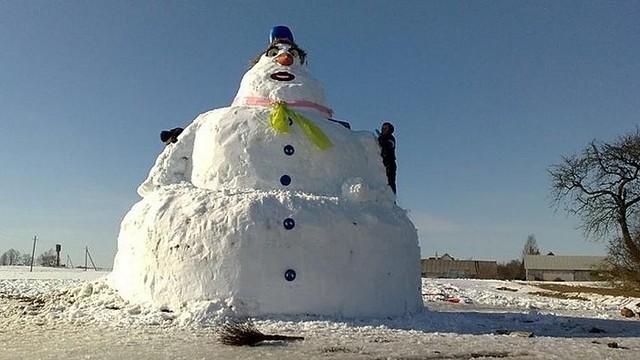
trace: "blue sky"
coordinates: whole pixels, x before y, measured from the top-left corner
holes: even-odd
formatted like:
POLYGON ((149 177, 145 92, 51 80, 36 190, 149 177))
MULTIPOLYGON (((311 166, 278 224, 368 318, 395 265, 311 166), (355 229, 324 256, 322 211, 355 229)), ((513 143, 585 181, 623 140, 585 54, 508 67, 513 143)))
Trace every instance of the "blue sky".
POLYGON ((519 257, 528 234, 534 234, 543 253, 599 255, 605 246, 584 240, 576 219, 550 207, 548 167, 597 139, 611 141, 640 124, 640 3, 631 1, 272 1, 39 1, 0 0, 0 239, 0 252, 13 248, 29 254, 34 234, 39 237, 38 254, 60 243, 76 265, 84 262, 83 249, 87 245, 99 266, 111 267, 121 218, 139 198, 135 192, 163 147, 158 131, 188 124, 201 112, 230 104, 249 61, 267 46, 269 28, 281 24, 290 26, 299 45, 308 51, 310 71, 323 83, 330 106, 356 130, 375 130, 384 120, 395 123, 398 142, 398 204, 409 211, 419 232, 423 257, 446 252, 457 258, 508 260, 519 257))

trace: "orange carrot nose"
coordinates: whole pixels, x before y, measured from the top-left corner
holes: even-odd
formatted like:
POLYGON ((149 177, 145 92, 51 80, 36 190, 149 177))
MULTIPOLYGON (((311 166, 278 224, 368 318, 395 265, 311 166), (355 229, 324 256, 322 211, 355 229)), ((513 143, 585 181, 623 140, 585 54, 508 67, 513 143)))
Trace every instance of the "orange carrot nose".
POLYGON ((282 53, 276 57, 276 61, 281 65, 285 66, 289 66, 293 64, 293 57, 288 53, 282 53))

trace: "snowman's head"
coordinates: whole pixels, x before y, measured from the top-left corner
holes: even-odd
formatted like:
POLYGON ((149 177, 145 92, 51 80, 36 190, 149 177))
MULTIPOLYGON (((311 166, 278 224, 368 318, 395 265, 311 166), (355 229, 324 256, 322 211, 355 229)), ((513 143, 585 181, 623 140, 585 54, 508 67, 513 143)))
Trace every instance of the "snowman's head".
POLYGON ((260 98, 272 101, 295 101, 304 100, 326 106, 324 92, 319 83, 309 72, 306 63, 306 52, 299 47, 290 38, 274 38, 266 49, 254 60, 253 65, 243 77, 234 103, 242 103, 241 99, 252 98, 260 98))
MULTIPOLYGON (((288 54, 293 62, 297 61, 301 65, 306 65, 306 52, 291 40, 286 38, 275 38, 271 43, 267 49, 254 58, 250 65, 250 68, 254 66, 264 58, 273 58, 279 56, 281 60, 288 54)), ((275 61, 279 61, 277 57, 275 61)))

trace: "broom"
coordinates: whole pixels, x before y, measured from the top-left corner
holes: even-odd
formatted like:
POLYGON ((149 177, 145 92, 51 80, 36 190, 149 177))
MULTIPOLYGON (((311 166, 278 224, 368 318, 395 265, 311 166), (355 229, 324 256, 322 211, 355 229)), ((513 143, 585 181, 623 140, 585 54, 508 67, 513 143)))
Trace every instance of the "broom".
POLYGON ((270 335, 264 334, 257 329, 253 323, 249 322, 243 323, 227 323, 222 326, 219 333, 219 341, 225 345, 244 346, 253 346, 264 341, 291 341, 304 340, 304 337, 279 335, 270 335))

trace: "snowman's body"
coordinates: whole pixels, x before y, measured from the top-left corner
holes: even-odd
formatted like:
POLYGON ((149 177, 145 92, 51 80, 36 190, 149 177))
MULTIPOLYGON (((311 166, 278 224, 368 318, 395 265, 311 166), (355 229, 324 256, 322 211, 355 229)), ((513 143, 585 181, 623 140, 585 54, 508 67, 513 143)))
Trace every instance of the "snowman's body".
POLYGON ((111 281, 124 297, 176 309, 194 300, 226 304, 242 315, 301 314, 360 316, 385 316, 412 313, 421 310, 419 255, 416 231, 403 210, 395 206, 393 194, 387 185, 375 138, 364 132, 354 132, 326 118, 330 115, 321 88, 297 56, 284 65, 274 59, 284 53, 295 53, 289 45, 271 48, 244 77, 233 105, 203 114, 185 129, 177 143, 167 147, 138 191, 144 199, 136 204, 123 220, 111 281), (316 125, 333 145, 325 150, 318 149, 299 125, 292 121, 288 133, 277 133, 271 126, 269 119, 274 101, 280 101, 316 125))
MULTIPOLYGON (((368 179, 377 189, 386 190, 384 170, 377 151, 377 145, 369 134, 353 132, 341 125, 330 121, 312 112, 300 111, 307 118, 313 121, 331 140, 333 145, 330 149, 322 151, 318 149, 302 134, 300 129, 294 125, 289 134, 276 134, 269 124, 270 107, 258 107, 236 106, 217 110, 207 115, 195 136, 191 182, 198 187, 214 190, 223 188, 302 191, 315 194, 338 196, 342 194, 342 186, 345 180, 358 178, 363 179, 370 175, 372 167, 379 170, 374 179, 368 179), (360 154, 360 162, 355 163, 349 154, 360 154), (283 185, 281 180, 284 175, 290 178, 289 185, 283 185)), ((392 196, 385 191, 388 201, 392 196)))

